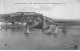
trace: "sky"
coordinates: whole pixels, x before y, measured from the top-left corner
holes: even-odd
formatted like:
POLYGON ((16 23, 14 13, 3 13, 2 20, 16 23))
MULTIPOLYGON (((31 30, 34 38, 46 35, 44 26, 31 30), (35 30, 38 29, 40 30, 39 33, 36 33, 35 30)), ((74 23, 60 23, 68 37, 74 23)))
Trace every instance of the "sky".
POLYGON ((80 19, 80 0, 0 0, 0 14, 14 13, 17 12, 35 12, 43 14, 45 16, 56 19, 58 18, 59 19, 80 19), (33 4, 34 3, 50 3, 48 4, 33 4), (32 4, 28 4, 31 3, 32 3, 32 4), (16 5, 16 3, 17 3, 17 4, 16 5), (25 4, 24 5, 24 3, 25 3, 25 4), (51 4, 52 3, 54 4, 51 4), (60 5, 60 3, 61 3, 61 4, 60 5))

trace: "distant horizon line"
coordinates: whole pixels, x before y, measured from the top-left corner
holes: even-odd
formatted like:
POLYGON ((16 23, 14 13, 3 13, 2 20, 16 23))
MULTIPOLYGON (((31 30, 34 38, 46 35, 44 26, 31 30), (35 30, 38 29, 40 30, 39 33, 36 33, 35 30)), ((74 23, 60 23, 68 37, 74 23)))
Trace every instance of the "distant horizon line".
MULTIPOLYGON (((61 18, 52 16, 53 18, 51 19, 58 19, 69 20, 80 20, 79 18, 61 18)), ((15 13, 19 13, 17 12, 12 12, 10 13, 3 13, 1 14, 0 12, 0 15, 8 14, 15 13)), ((28 11, 31 12, 37 13, 39 12, 32 11, 28 11)), ((28 12, 20 11, 18 12, 21 12, 24 13, 22 12, 26 13, 28 12)), ((47 17, 51 18, 51 16, 49 17, 50 16, 46 16, 47 17)), ((45 16, 45 15, 43 13, 43 16, 45 16)), ((40 14, 42 14, 41 12, 40 14)))

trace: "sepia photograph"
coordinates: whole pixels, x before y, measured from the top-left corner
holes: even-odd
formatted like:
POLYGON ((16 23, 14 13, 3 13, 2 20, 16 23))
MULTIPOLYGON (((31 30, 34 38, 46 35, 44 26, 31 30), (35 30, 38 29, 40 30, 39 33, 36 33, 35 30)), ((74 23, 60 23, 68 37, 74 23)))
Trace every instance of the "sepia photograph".
POLYGON ((80 0, 0 0, 0 50, 80 50, 80 0))

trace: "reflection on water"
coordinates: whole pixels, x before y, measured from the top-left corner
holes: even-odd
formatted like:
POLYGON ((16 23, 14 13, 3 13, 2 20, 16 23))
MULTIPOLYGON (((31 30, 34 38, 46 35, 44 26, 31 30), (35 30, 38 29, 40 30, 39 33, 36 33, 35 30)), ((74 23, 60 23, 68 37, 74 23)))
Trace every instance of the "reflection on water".
POLYGON ((72 30, 74 29, 70 30, 69 34, 68 33, 65 37, 61 32, 56 33, 58 34, 56 38, 53 36, 49 36, 49 37, 44 34, 43 32, 43 35, 40 29, 34 29, 32 30, 31 28, 30 32, 32 33, 28 34, 24 34, 24 32, 25 28, 20 28, 22 29, 8 29, 7 31, 4 29, 0 30, 0 49, 16 49, 14 50, 19 49, 17 50, 22 49, 24 50, 25 49, 29 50, 27 49, 32 49, 43 50, 41 49, 46 50, 44 49, 50 50, 48 49, 52 50, 50 49, 54 50, 52 49, 58 49, 56 50, 61 49, 73 49, 74 44, 76 44, 78 43, 73 41, 76 40, 80 40, 80 35, 78 34, 74 35, 73 33, 71 34, 70 32, 75 32, 73 31, 77 32, 76 31, 78 32, 80 30, 72 30), (15 31, 12 31, 13 30, 15 31), (73 45, 70 45, 71 44, 73 45))

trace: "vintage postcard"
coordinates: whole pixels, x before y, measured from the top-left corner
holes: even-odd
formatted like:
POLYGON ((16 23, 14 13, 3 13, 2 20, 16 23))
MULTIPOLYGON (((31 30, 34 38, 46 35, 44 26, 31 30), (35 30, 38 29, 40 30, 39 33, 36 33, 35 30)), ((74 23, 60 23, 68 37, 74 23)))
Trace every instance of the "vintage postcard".
POLYGON ((0 50, 79 50, 80 48, 80 38, 79 40, 80 36, 80 0, 0 0, 0 50))

